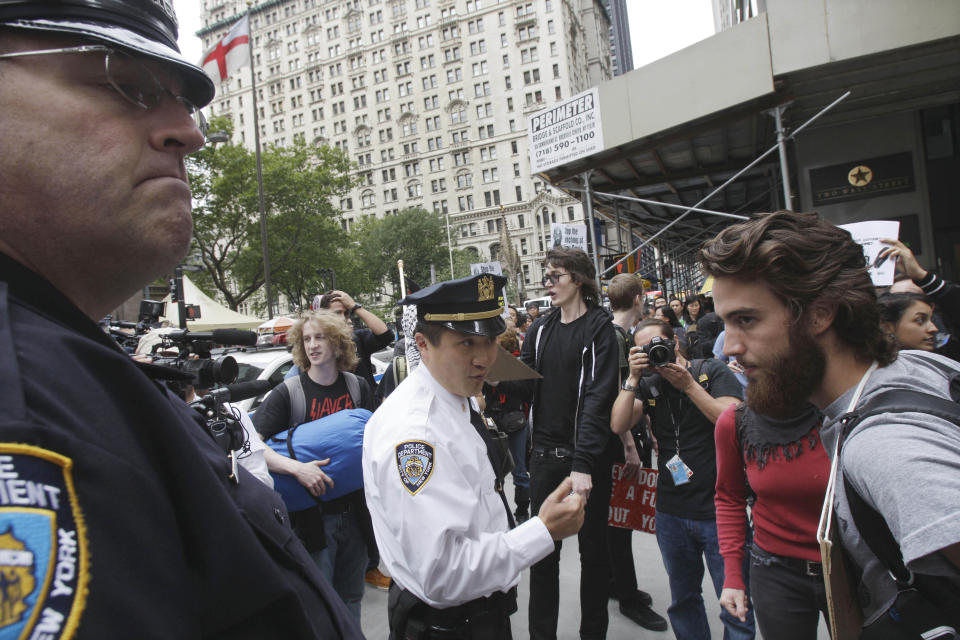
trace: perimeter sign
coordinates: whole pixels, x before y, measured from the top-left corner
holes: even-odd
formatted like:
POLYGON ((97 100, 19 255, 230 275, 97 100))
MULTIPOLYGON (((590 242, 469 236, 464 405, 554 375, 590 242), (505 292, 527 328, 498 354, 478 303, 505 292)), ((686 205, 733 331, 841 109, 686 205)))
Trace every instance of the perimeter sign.
POLYGON ((588 156, 604 149, 597 88, 594 87, 569 99, 532 114, 528 121, 528 135, 531 173, 539 173, 559 165, 588 156))

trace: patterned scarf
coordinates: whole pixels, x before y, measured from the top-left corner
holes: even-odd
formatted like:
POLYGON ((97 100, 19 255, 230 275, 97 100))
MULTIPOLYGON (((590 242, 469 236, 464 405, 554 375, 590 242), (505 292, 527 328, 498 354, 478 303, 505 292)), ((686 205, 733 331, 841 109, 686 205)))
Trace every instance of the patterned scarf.
POLYGON ((401 321, 401 326, 403 330, 405 338, 405 351, 407 362, 407 368, 408 372, 412 372, 420 364, 421 356, 414 339, 415 331, 417 320, 417 305, 405 305, 403 311, 403 315, 401 321))
POLYGON ((746 462, 755 461, 761 471, 771 459, 783 459, 789 462, 799 457, 804 452, 804 442, 808 450, 813 450, 819 440, 818 429, 822 422, 822 413, 813 405, 808 403, 801 407, 793 417, 781 420, 762 415, 749 408, 745 402, 736 408, 736 429, 739 443, 746 462))

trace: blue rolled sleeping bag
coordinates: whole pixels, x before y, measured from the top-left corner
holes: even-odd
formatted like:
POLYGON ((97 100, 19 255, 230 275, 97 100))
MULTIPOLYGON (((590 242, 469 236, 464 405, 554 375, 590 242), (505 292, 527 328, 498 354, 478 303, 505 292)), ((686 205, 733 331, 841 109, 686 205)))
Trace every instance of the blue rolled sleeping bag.
POLYGON ((372 413, 365 409, 352 409, 341 411, 281 432, 268 439, 266 444, 279 454, 289 458, 288 435, 292 433, 291 442, 295 460, 306 462, 330 458, 330 463, 321 469, 334 480, 335 487, 327 489, 324 495, 315 498, 291 475, 271 472, 275 490, 280 494, 290 512, 303 510, 317 505, 317 500, 325 501, 332 500, 362 488, 363 482, 361 461, 364 428, 372 413))

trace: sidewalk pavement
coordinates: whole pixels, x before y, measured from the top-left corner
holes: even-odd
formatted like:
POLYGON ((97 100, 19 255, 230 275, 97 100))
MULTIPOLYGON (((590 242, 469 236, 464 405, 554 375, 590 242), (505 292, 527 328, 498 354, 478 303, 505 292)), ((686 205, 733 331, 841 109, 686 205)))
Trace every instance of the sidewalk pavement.
MULTIPOLYGON (((667 618, 667 608, 670 602, 669 586, 654 534, 635 532, 632 537, 635 562, 640 588, 650 593, 653 599, 653 610, 667 618)), ((561 595, 558 640, 579 640, 579 557, 577 541, 574 537, 564 541, 561 557, 561 595)), ((385 640, 389 637, 387 621, 387 593, 368 586, 362 604, 362 628, 368 640, 385 640)), ((608 640, 674 640, 673 631, 655 632, 641 628, 621 614, 616 601, 610 600, 608 640)), ((525 571, 518 588, 518 610, 511 618, 514 640, 525 640, 529 639, 527 610, 529 594, 529 571, 525 571)), ((705 574, 703 592, 713 638, 720 640, 723 636, 723 629, 719 619, 719 608, 709 576, 705 574)), ((829 640, 829 633, 822 619, 817 640, 829 640)))

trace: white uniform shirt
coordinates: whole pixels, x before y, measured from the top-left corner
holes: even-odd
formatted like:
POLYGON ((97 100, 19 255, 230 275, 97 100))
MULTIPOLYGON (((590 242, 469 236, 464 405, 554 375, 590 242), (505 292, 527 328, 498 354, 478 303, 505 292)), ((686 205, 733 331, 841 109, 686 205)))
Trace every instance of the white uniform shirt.
POLYGON ((392 577, 421 600, 436 608, 447 608, 517 586, 521 572, 553 551, 555 545, 545 525, 537 516, 510 531, 504 504, 494 488, 495 477, 483 440, 470 422, 469 399, 449 393, 431 375, 427 366, 419 366, 388 397, 366 425, 363 447, 363 468, 365 492, 382 561, 392 577))

